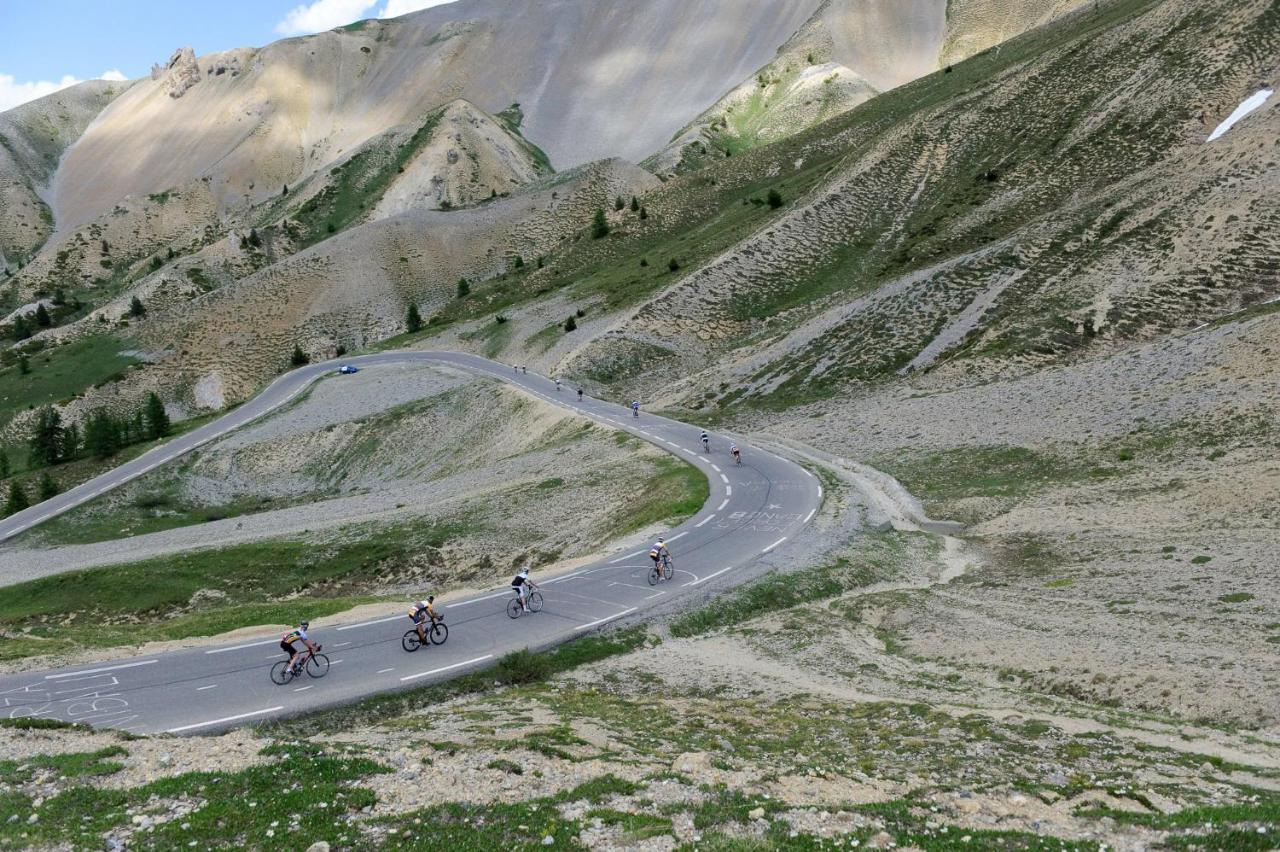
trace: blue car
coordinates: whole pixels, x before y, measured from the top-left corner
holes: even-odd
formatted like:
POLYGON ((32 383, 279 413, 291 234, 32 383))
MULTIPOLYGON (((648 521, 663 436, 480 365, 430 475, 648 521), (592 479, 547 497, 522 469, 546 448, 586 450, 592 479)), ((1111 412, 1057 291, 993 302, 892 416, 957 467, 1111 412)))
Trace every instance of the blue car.
POLYGON ((343 365, 339 368, 338 372, 345 375, 350 374, 356 374, 359 370, 356 366, 352 365, 343 365))

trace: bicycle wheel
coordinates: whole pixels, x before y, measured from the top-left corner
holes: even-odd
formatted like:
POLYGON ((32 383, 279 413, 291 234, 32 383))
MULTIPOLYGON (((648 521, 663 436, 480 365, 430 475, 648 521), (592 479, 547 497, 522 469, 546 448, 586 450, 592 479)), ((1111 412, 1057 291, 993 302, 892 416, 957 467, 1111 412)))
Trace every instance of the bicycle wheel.
POLYGON ((289 682, 292 678, 292 673, 287 660, 277 661, 271 668, 270 673, 271 680, 278 685, 283 685, 289 682))
POLYGON ((429 637, 431 642, 436 645, 444 644, 448 637, 448 626, 442 622, 436 622, 431 628, 429 632, 429 637))
POLYGON ((663 579, 670 580, 673 575, 673 562, 669 557, 663 558, 663 579))
POLYGON ((522 608, 518 598, 514 598, 508 602, 507 609, 508 616, 513 619, 519 618, 522 613, 522 608))
POLYGON ((314 678, 319 678, 323 677, 328 673, 330 665, 329 658, 323 654, 315 654, 309 658, 306 666, 307 672, 314 678))
POLYGON ((529 609, 533 612, 541 611, 543 607, 543 598, 540 592, 534 591, 529 596, 528 601, 529 609))
POLYGON ((402 646, 406 652, 414 652, 422 645, 421 641, 417 634, 416 629, 411 629, 404 634, 402 641, 402 646))
POLYGON ((659 573, 657 567, 655 566, 650 568, 648 575, 648 582, 650 586, 656 585, 659 579, 659 573))

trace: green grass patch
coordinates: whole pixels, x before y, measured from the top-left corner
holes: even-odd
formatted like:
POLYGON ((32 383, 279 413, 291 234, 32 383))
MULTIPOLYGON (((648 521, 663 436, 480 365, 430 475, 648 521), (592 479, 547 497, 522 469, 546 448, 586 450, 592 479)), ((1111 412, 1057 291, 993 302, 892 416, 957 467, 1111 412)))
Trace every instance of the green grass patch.
POLYGON ((644 483, 642 492, 623 509, 613 514, 602 540, 618 538, 654 524, 675 525, 696 514, 709 498, 709 481, 700 470, 675 458, 665 456, 657 460, 657 472, 644 483))
POLYGON ((365 757, 325 753, 317 747, 287 746, 275 748, 272 763, 233 773, 215 772, 190 773, 124 790, 78 785, 50 797, 37 806, 25 795, 0 796, 0 847, 62 846, 72 848, 102 848, 103 836, 132 822, 126 808, 147 819, 167 814, 167 803, 181 797, 194 803, 194 809, 179 820, 160 822, 133 841, 143 848, 168 849, 189 848, 303 848, 321 839, 340 849, 360 846, 360 833, 349 820, 376 800, 372 791, 358 786, 360 779, 388 770, 365 757), (30 812, 38 817, 35 823, 26 822, 30 812), (20 819, 8 822, 13 813, 20 819))
POLYGON ((298 620, 332 614, 372 600, 363 594, 366 583, 392 571, 398 563, 457 536, 461 530, 447 525, 429 524, 366 529, 338 545, 283 539, 185 553, 124 565, 65 573, 8 587, 0 603, 0 629, 13 638, 0 639, 0 660, 39 654, 60 641, 106 647, 143 641, 179 639, 211 635, 255 624, 293 624, 298 620), (191 603, 197 592, 203 592, 198 604, 191 603))
POLYGON ((92 752, 68 753, 53 755, 37 755, 21 760, 0 760, 0 776, 12 783, 23 783, 31 781, 42 771, 63 778, 95 777, 113 774, 123 769, 123 764, 110 758, 127 755, 127 750, 120 746, 111 746, 92 752))
POLYGON ((137 363, 137 359, 121 354, 126 345, 114 336, 102 334, 86 337, 64 345, 44 348, 27 356, 30 372, 24 375, 16 363, 8 364, 0 373, 0 425, 6 423, 23 410, 69 401, 96 385, 121 378, 127 368, 137 363))

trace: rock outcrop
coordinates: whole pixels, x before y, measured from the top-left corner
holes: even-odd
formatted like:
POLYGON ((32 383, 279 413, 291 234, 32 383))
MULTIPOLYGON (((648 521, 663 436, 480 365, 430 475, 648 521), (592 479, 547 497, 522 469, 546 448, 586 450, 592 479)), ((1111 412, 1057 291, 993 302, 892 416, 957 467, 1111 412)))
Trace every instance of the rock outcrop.
POLYGON ((171 98, 179 98, 202 79, 199 64, 191 47, 183 47, 176 50, 165 65, 153 65, 150 76, 153 80, 163 82, 166 91, 171 98))

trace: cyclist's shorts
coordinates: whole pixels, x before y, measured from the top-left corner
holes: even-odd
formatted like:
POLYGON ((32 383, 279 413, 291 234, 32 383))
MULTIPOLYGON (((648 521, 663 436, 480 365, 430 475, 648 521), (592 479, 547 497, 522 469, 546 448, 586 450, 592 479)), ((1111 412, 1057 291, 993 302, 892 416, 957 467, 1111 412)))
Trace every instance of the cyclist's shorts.
POLYGON ((411 620, 414 624, 420 624, 426 619, 426 611, 422 609, 422 611, 408 614, 411 620))
POLYGON ((293 643, 286 642, 282 640, 280 643, 280 646, 283 651, 291 656, 296 652, 296 648, 294 647, 293 643))
POLYGON ((651 550, 649 553, 649 557, 654 560, 657 561, 661 553, 657 550, 651 550))

